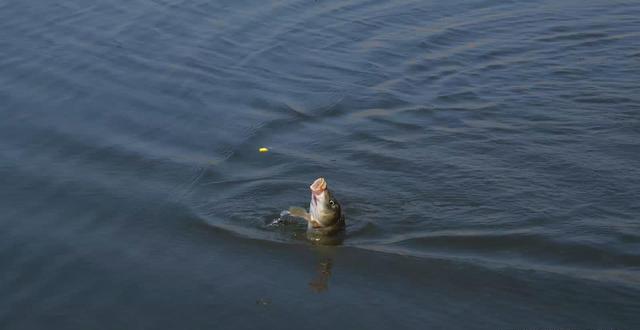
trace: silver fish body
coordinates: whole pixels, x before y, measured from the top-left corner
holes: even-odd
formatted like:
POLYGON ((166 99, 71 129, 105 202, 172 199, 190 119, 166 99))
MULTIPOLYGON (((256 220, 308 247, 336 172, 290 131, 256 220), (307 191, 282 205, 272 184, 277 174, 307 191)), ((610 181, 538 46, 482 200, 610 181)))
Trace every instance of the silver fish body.
POLYGON ((323 178, 317 178, 310 187, 311 193, 307 231, 311 235, 332 235, 342 230, 345 226, 345 222, 340 203, 337 200, 328 189, 326 180, 323 178))

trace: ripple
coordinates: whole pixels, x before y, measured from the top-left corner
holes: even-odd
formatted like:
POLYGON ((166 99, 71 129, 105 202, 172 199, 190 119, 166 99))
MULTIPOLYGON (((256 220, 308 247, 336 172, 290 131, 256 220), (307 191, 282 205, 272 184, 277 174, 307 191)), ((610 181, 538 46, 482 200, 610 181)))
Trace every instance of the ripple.
MULTIPOLYGON (((34 301, 55 320, 56 302, 84 301, 90 296, 106 302, 92 307, 125 306, 129 310, 167 298, 152 295, 176 284, 172 275, 192 284, 203 259, 217 265, 196 276, 206 287, 192 297, 239 289, 230 280, 240 272, 267 288, 290 293, 278 280, 260 273, 299 261, 312 244, 305 239, 305 223, 267 226, 284 208, 308 205, 308 184, 319 175, 327 178, 344 207, 348 226, 335 261, 334 294, 349 303, 350 295, 383 283, 400 283, 401 288, 447 296, 448 310, 457 310, 477 292, 493 296, 494 312, 531 321, 525 316, 547 312, 548 302, 562 302, 551 320, 536 319, 540 328, 587 325, 590 299, 621 308, 599 310, 596 326, 622 327, 607 320, 632 319, 638 275, 639 150, 637 18, 640 8, 634 1, 556 2, 445 2, 356 0, 351 2, 286 0, 267 4, 254 2, 150 1, 96 3, 67 0, 55 3, 0 3, 0 115, 0 203, 2 207, 0 265, 8 274, 0 290, 8 299, 1 317, 11 327, 29 327, 11 321, 34 301), (340 282, 378 262, 414 265, 362 275, 353 286, 340 282), (96 283, 94 274, 101 272, 117 274, 112 286, 96 283), (250 246, 270 252, 264 263, 245 249, 250 246), (237 265, 212 281, 208 272, 237 265), (142 289, 130 288, 124 278, 137 278, 142 289), (517 291, 504 282, 505 278, 519 280, 517 291), (519 313, 509 313, 507 306, 523 306, 519 313), (239 262, 221 257, 230 253, 238 256, 239 262), (125 305, 136 295, 138 306, 125 305), (437 285, 422 285, 435 276, 437 285), (548 299, 531 305, 539 295, 548 299), (256 152, 267 145, 269 153, 256 152)), ((419 318, 429 306, 388 285, 380 297, 427 308, 412 314, 419 318)), ((177 288, 165 296, 184 294, 177 288)))

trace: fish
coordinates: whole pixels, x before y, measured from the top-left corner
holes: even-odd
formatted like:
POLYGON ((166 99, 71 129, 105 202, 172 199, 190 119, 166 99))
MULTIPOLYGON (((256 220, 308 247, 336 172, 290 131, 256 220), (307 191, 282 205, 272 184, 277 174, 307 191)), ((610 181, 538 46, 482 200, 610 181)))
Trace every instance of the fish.
POLYGON ((317 178, 310 186, 311 194, 311 198, 309 206, 309 212, 302 208, 298 207, 291 207, 288 212, 293 216, 305 219, 307 222, 307 234, 313 236, 318 236, 333 235, 342 231, 345 227, 345 221, 341 205, 328 188, 327 181, 323 178, 317 178))

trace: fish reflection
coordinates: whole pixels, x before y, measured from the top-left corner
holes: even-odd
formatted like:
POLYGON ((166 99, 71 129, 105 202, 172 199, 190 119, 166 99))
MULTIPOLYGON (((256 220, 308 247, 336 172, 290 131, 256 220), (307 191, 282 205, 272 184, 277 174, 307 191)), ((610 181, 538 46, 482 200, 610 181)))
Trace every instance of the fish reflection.
POLYGON ((320 293, 328 290, 328 284, 331 274, 333 261, 329 258, 326 258, 318 264, 315 277, 309 282, 309 286, 311 290, 317 293, 320 293))
POLYGON ((317 262, 313 273, 314 275, 308 283, 309 289, 316 293, 321 293, 327 291, 329 288, 329 282, 332 274, 335 270, 334 265, 336 254, 339 250, 335 245, 321 245, 316 242, 313 248, 317 256, 317 262))

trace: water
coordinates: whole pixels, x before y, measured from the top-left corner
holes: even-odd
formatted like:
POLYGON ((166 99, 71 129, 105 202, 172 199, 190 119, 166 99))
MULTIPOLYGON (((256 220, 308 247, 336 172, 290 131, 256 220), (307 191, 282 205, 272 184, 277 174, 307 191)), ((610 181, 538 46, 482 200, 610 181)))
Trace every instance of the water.
POLYGON ((271 1, 39 1, 0 1, 0 329, 208 329, 212 328, 423 329, 640 329, 640 1, 271 1), (348 224, 344 239, 339 246, 317 246, 304 239, 304 223, 268 225, 290 206, 308 206, 308 184, 323 175, 345 209, 348 224))

